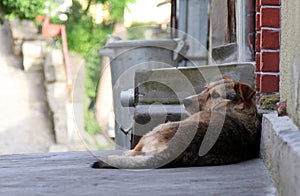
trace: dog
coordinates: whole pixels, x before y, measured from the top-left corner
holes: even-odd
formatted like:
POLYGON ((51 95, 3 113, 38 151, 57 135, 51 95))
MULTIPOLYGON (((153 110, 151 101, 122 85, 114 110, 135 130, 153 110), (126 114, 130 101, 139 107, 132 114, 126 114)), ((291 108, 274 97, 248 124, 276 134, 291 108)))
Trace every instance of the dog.
POLYGON ((159 125, 143 136, 133 150, 128 151, 121 155, 110 155, 104 160, 99 160, 92 165, 93 168, 114 168, 137 169, 175 167, 187 167, 231 164, 257 157, 259 152, 260 131, 261 127, 255 104, 253 98, 255 94, 255 90, 248 85, 243 83, 235 82, 230 78, 226 76, 206 85, 200 94, 191 96, 183 100, 184 107, 191 115, 184 120, 175 122, 169 122, 159 125))

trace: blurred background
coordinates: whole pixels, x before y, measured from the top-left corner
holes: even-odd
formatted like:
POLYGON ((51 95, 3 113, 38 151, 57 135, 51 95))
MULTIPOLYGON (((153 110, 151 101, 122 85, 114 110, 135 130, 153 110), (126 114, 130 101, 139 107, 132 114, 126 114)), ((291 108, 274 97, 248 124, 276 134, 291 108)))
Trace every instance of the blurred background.
POLYGON ((2 0, 0 4, 0 104, 0 154, 36 153, 103 149, 114 149, 113 139, 114 135, 114 118, 112 107, 112 97, 110 73, 106 68, 109 63, 108 57, 100 57, 99 51, 106 43, 121 39, 128 40, 168 38, 171 9, 171 2, 160 0, 123 0, 38 0, 34 1, 12 0, 2 0))
POLYGON ((244 81, 255 87, 254 63, 255 59, 255 17, 254 0, 242 1, 229 0, 223 1, 191 0, 47 0, 25 1, 21 0, 1 0, 0 5, 0 123, 0 154, 53 152, 124 148, 128 149, 134 147, 142 135, 164 122, 181 120, 187 116, 181 101, 186 97, 200 92, 206 82, 214 80, 222 74, 228 75, 237 81, 244 81))

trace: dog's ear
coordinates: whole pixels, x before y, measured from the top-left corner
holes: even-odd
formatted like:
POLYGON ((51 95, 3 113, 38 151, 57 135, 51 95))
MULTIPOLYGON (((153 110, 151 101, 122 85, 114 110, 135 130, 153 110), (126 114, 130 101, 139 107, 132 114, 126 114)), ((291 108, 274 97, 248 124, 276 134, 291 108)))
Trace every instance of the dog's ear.
POLYGON ((218 81, 224 83, 229 82, 233 82, 233 80, 228 76, 224 76, 222 77, 217 79, 213 82, 217 82, 218 81))
POLYGON ((206 88, 211 88, 218 85, 226 83, 230 83, 235 82, 228 76, 224 76, 220 78, 219 78, 216 80, 212 82, 207 84, 205 87, 206 88))
POLYGON ((247 101, 252 99, 256 92, 255 90, 248 85, 243 83, 235 83, 235 86, 234 87, 237 94, 239 94, 239 95, 243 101, 247 101))
POLYGON ((220 79, 227 80, 234 81, 228 76, 224 76, 220 79))

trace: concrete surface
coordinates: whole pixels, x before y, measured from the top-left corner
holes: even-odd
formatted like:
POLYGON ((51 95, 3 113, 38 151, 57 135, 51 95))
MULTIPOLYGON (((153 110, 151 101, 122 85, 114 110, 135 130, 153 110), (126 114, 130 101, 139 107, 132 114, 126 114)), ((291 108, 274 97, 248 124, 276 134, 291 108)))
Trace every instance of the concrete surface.
POLYGON ((65 70, 64 59, 63 55, 62 50, 58 49, 51 49, 51 51, 48 51, 45 56, 44 70, 45 78, 46 82, 49 83, 60 81, 61 82, 66 82, 66 75, 65 70))
MULTIPOLYGON (((69 152, 67 153, 53 153, 30 155, 20 155, 0 156, 0 195, 206 195, 238 196, 255 195, 275 195, 275 189, 267 172, 261 160, 257 159, 237 164, 223 166, 211 167, 180 168, 166 169, 138 170, 98 169, 90 169, 90 165, 97 159, 88 152, 69 152)), ((109 151, 103 151, 102 154, 112 153, 109 151)))
MULTIPOLYGON (((21 38, 12 35, 10 29, 10 23, 6 21, 4 25, 0 25, 0 107, 0 154, 47 152, 50 145, 54 143, 53 133, 51 129, 51 121, 49 116, 45 93, 43 76, 42 72, 25 72, 21 70, 22 66, 22 57, 13 55, 13 40, 18 41, 19 45, 21 38)), ((13 33, 14 31, 20 25, 11 25, 13 33)), ((31 28, 23 28, 30 32, 31 28)), ((22 50, 20 46, 18 50, 22 50)))
POLYGON ((2 64, 0 71, 0 120, 0 154, 27 153, 47 152, 50 145, 54 143, 53 133, 51 127, 51 120, 48 111, 47 101, 45 95, 43 75, 42 72, 27 72, 2 64))
POLYGON ((23 62, 23 66, 25 71, 39 71, 43 70, 44 58, 46 47, 46 42, 44 41, 24 41, 24 42, 22 45, 23 62))
POLYGON ((290 118, 286 116, 282 117, 278 117, 276 112, 272 113, 263 115, 262 131, 261 150, 261 154, 266 166, 269 170, 280 195, 285 196, 299 196, 300 194, 300 133, 299 129, 293 122, 290 118))
POLYGON ((23 40, 44 40, 44 38, 42 35, 38 34, 37 33, 38 30, 36 26, 33 21, 27 20, 22 20, 14 19, 9 21, 14 39, 23 40))
POLYGON ((289 115, 294 121, 294 122, 300 126, 300 49, 298 40, 300 36, 300 25, 299 21, 300 17, 300 1, 281 1, 282 5, 281 12, 281 32, 280 65, 280 93, 282 101, 287 101, 287 111, 289 115))

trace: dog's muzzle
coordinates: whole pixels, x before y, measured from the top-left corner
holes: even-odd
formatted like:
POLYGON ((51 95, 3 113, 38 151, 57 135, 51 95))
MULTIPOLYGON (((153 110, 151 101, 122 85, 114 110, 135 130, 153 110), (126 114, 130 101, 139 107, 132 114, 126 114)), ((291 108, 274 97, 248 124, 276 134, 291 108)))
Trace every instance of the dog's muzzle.
POLYGON ((188 108, 191 104, 192 106, 193 101, 190 97, 186 97, 188 98, 183 99, 183 103, 185 108, 188 108))
POLYGON ((191 114, 195 113, 199 111, 200 111, 200 106, 198 102, 198 97, 197 95, 193 95, 191 96, 190 96, 182 100, 184 106, 187 112, 191 114))

